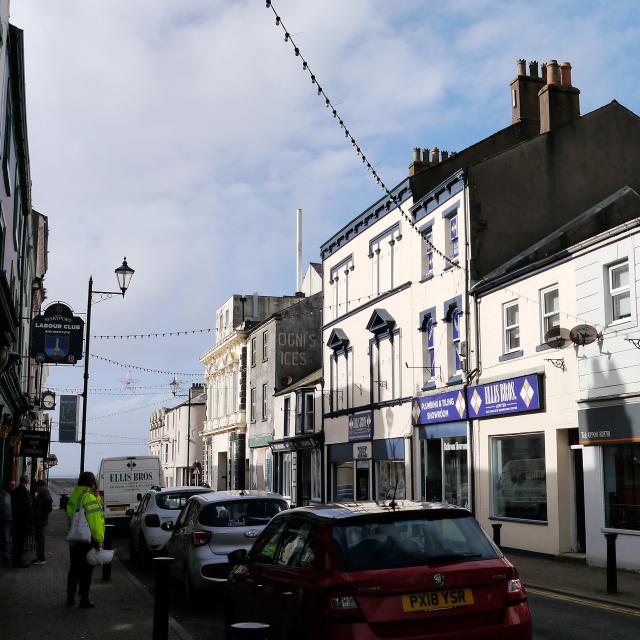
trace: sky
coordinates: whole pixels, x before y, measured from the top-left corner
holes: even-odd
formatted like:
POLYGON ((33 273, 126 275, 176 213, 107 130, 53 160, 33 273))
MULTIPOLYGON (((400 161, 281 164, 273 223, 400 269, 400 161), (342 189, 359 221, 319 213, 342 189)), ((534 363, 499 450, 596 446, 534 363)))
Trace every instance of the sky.
MULTIPOLYGON (((28 131, 34 208, 49 217, 49 268, 45 282, 49 303, 61 299, 79 314, 86 313, 88 278, 93 275, 95 290, 114 290, 114 270, 125 256, 136 272, 125 298, 112 298, 93 305, 91 335, 135 334, 215 328, 215 310, 232 294, 288 295, 295 291, 295 209, 303 208, 304 261, 319 261, 319 245, 382 195, 321 100, 263 0, 12 0, 11 22, 24 30, 28 131)), ((323 88, 387 186, 404 179, 415 146, 458 151, 511 123, 510 88, 517 59, 570 61, 584 114, 615 99, 640 114, 640 7, 625 0, 540 1, 456 0, 274 0, 274 5, 323 88)), ((153 374, 91 358, 85 468, 96 471, 103 456, 145 454, 150 412, 181 402, 169 393, 170 374, 153 374)), ((91 340, 91 352, 117 362, 165 371, 202 374, 198 357, 215 342, 213 332, 159 339, 91 340)), ((45 385, 60 394, 82 391, 82 365, 52 367, 45 385)), ((80 470, 78 444, 53 444, 59 463, 50 475, 73 476, 80 470)), ((182 375, 184 394, 193 377, 182 375)))

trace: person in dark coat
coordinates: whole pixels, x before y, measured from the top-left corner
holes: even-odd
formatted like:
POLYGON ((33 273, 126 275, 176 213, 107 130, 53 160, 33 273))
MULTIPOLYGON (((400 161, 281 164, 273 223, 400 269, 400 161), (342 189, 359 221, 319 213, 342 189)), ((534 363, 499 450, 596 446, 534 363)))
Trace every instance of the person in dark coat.
POLYGON ((32 527, 32 512, 30 496, 27 487, 29 479, 27 475, 23 475, 20 479, 18 486, 14 490, 11 497, 12 509, 12 536, 13 558, 12 566, 16 568, 26 568, 31 566, 23 561, 24 546, 27 537, 32 527))
POLYGON ((35 565, 41 565, 46 563, 45 552, 45 530, 48 523, 48 519, 53 507, 52 498, 46 484, 43 480, 38 480, 35 484, 34 517, 36 552, 36 559, 31 563, 35 565))
POLYGON ((0 519, 2 543, 2 555, 4 564, 8 565, 12 564, 12 512, 11 495, 12 483, 7 481, 6 488, 0 489, 0 519))

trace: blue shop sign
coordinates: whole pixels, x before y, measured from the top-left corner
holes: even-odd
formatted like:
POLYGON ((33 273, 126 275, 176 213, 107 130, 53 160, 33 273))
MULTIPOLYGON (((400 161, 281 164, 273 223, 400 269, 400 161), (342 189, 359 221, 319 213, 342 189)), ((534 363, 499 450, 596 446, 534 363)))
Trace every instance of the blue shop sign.
POLYGON ((349 416, 348 427, 349 441, 351 442, 355 441, 370 440, 373 438, 373 411, 366 411, 364 412, 355 413, 349 416))
POLYGON ((414 426, 456 421, 463 420, 467 418, 467 411, 465 399, 463 391, 458 390, 449 392, 414 398, 412 409, 412 417, 414 426))
POLYGON ((467 388, 467 395, 470 418, 484 418, 535 411, 540 410, 542 406, 541 390, 542 386, 540 378, 538 374, 507 379, 467 388))

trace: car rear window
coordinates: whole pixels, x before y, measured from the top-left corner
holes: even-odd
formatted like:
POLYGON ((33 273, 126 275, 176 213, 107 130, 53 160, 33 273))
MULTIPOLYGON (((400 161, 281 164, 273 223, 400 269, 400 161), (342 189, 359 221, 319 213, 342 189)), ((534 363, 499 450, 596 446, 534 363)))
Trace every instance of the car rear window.
POLYGON ((404 517, 400 514, 393 514, 394 518, 384 517, 390 514, 381 514, 380 518, 371 516, 352 524, 334 525, 333 532, 338 565, 342 570, 349 571, 382 569, 422 565, 435 565, 498 558, 497 553, 472 516, 456 517, 404 517))
POLYGON ((262 525, 268 524, 271 518, 281 511, 287 509, 287 504, 284 500, 264 499, 252 499, 250 500, 235 500, 206 505, 200 512, 199 521, 203 526, 224 527, 262 525))
POLYGON ((164 510, 181 510, 186 503, 189 497, 202 493, 202 491, 194 491, 192 492, 162 493, 156 495, 155 499, 157 507, 164 510))

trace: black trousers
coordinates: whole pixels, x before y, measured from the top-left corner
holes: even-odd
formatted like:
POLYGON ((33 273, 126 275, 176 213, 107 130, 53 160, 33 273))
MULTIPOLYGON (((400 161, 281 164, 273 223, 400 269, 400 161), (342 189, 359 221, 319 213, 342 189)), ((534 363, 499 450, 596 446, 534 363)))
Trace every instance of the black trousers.
POLYGON ((67 580, 67 595, 71 597, 75 596, 77 590, 82 599, 88 599, 93 567, 86 562, 86 555, 93 546, 89 543, 74 543, 69 546, 70 554, 70 565, 67 580))
POLYGON ((23 564, 23 559, 24 547, 28 532, 27 528, 14 522, 13 524, 12 537, 12 558, 14 566, 18 566, 23 564))

